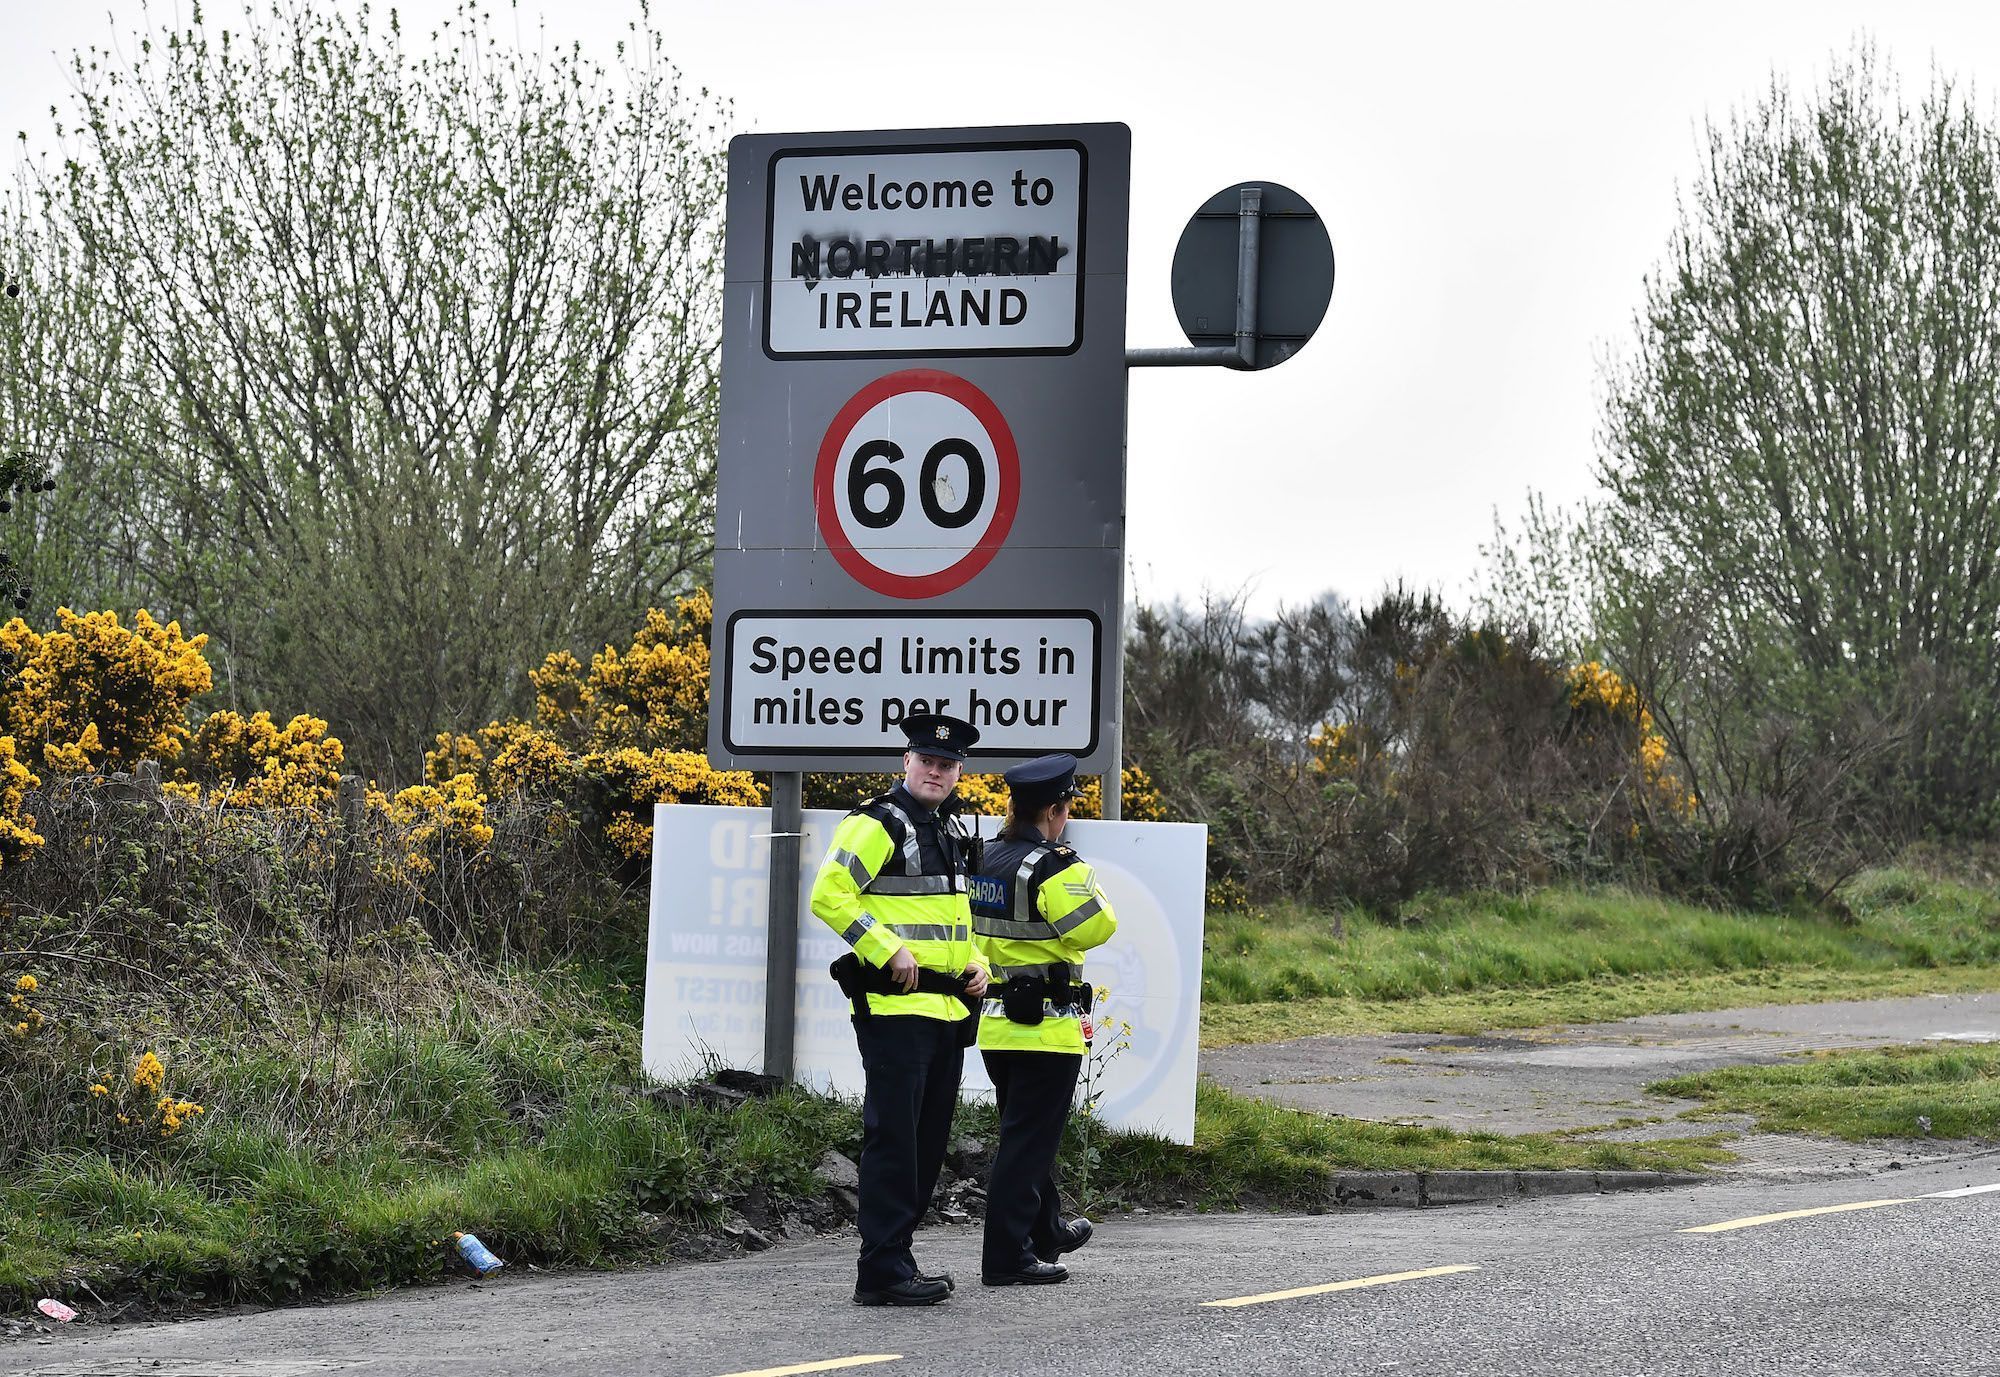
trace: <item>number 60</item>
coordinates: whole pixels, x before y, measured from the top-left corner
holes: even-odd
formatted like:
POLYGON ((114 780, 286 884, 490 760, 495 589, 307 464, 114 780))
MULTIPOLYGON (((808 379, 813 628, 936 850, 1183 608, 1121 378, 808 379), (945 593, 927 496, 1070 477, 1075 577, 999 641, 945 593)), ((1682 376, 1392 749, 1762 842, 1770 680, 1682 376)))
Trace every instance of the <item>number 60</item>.
MULTIPOLYGON (((919 501, 925 517, 936 527, 955 530, 972 522, 982 509, 986 486, 985 463, 979 450, 968 441, 956 437, 940 440, 928 450, 921 465, 918 484, 919 501), (937 478, 943 462, 952 456, 964 460, 967 476, 967 490, 963 501, 955 509, 946 509, 937 498, 937 478)), ((902 514, 907 499, 898 471, 886 466, 905 459, 904 451, 893 441, 876 438, 857 447, 851 459, 847 483, 848 504, 858 525, 875 531, 894 525, 902 514), (879 509, 869 507, 869 490, 880 488, 883 500, 879 509), (870 469, 871 462, 880 458, 888 464, 870 469)))

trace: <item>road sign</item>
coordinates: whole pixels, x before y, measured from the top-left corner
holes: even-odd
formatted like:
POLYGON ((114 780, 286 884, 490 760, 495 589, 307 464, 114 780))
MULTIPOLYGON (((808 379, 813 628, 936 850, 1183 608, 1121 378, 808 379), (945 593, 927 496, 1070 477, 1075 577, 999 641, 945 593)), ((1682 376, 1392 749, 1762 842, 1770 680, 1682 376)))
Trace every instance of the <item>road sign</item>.
POLYGON ((1124 332, 1129 132, 1122 124, 738 137, 730 150, 709 757, 720 767, 839 771, 892 764, 901 748, 900 718, 931 709, 966 717, 982 729, 982 757, 995 766, 1058 749, 1077 753, 1087 771, 1111 767, 1116 738, 1124 501, 1124 332))
POLYGON ((1078 140, 980 139, 955 143, 946 138, 901 148, 873 143, 783 150, 770 157, 764 277, 803 288, 773 292, 765 298, 765 348, 775 357, 809 358, 847 355, 930 357, 976 351, 1071 352, 1081 337, 1084 203, 1087 152, 1078 140))
POLYGON ((1236 345, 1237 303, 1245 214, 1244 191, 1255 190, 1256 298, 1251 316, 1256 325, 1255 368, 1269 368, 1295 355, 1316 331, 1330 302, 1335 266, 1329 235, 1317 212, 1303 196, 1275 182, 1245 182, 1216 193, 1193 214, 1177 246, 1172 269, 1172 297, 1183 332, 1195 347, 1236 345))
POLYGON ((835 416, 818 451, 814 502, 820 533, 844 569, 873 591, 907 599, 934 597, 958 589, 981 571, 1008 537, 1019 499, 1019 458, 1012 431, 993 401, 966 379, 937 370, 915 369, 888 374, 861 389, 835 416))

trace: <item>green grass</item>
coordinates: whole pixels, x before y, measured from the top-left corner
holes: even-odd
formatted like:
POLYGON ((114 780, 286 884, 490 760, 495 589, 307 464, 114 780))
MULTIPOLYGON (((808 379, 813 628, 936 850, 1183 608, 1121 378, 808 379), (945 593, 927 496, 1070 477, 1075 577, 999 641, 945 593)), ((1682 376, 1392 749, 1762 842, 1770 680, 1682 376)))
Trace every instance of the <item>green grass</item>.
POLYGON ((1310 1033, 1409 1030, 1455 1032, 1759 1003, 1869 996, 1950 989, 2000 989, 2000 902, 1988 891, 1889 868, 1863 875, 1846 894, 1854 918, 1723 913, 1613 889, 1553 889, 1516 896, 1476 895, 1425 900, 1406 911, 1403 923, 1384 923, 1358 910, 1333 915, 1296 906, 1210 914, 1204 952, 1204 1044, 1273 1040, 1310 1033))
POLYGON ((1582 1144, 1551 1135, 1510 1136, 1381 1123, 1303 1113, 1233 1094, 1205 1082, 1198 1087, 1194 1145, 1185 1147, 1137 1135, 1104 1135, 1087 1171, 1082 1141, 1074 1131, 1065 1147, 1065 1184, 1077 1187, 1084 1208, 1184 1200, 1197 1210, 1255 1205, 1305 1209, 1327 1204, 1326 1175, 1329 1170, 1576 1169, 1691 1171, 1733 1159, 1733 1155, 1712 1138, 1582 1144))
POLYGON ((717 1223, 728 1201, 757 1188, 779 1205, 820 1193, 814 1166, 828 1146, 853 1151, 860 1129, 851 1107, 795 1090, 739 1111, 659 1104, 619 1080, 631 1067, 571 1046, 558 1096, 538 1105, 512 1098, 525 1050, 505 1032, 463 1043, 445 1032, 357 1031, 349 1050, 356 1094, 330 1096, 324 1114, 270 1058, 215 1059, 206 1078, 179 1062, 182 1080, 216 1086, 201 1124, 158 1146, 108 1142, 41 1154, 0 1179, 0 1291, 23 1305, 44 1294, 138 1295, 150 1299, 280 1299, 436 1278, 450 1269, 452 1231, 471 1231, 514 1264, 589 1265, 662 1256, 678 1238, 717 1223))
MULTIPOLYGON (((754 1196, 775 1214, 823 1197, 815 1167, 826 1149, 856 1154, 861 1131, 856 1106, 795 1090, 729 1110, 662 1101, 637 1086, 637 1028, 570 991, 546 1001, 560 1016, 527 1029, 453 1020, 446 1026, 366 1024, 346 1030, 336 1055, 303 1060, 212 1042, 167 1056, 170 1082, 209 1108, 197 1124, 163 1143, 107 1136, 36 1154, 0 1174, 0 1309, 27 1305, 41 1295, 143 1299, 168 1306, 191 1300, 284 1300, 437 1279, 455 1270, 452 1231, 472 1231, 513 1265, 596 1266, 661 1259, 754 1196)), ((1696 1168, 1728 1156, 1712 1141, 1586 1145, 1544 1135, 1518 1138, 1324 1118, 1201 1087, 1192 1148, 1074 1123, 1064 1147, 1065 1177, 1083 1208, 1179 1204, 1205 1210, 1258 1206, 1316 1210, 1328 1204, 1326 1173, 1339 1168, 1696 1168)), ((966 1105, 956 1131, 993 1141, 993 1109, 966 1105)))
POLYGON ((1855 1141, 1882 1138, 1990 1139, 2000 1135, 2000 1045, 1925 1045, 1864 1052, 1821 1053, 1773 1066, 1744 1066, 1670 1079, 1648 1087, 1652 1093, 1704 1100, 1703 1114, 1742 1113, 1754 1116, 1761 1132, 1813 1134, 1855 1141))
MULTIPOLYGON (((664 1102, 639 1088, 638 987, 632 972, 484 973, 480 1003, 453 996, 327 1033, 309 1022, 253 1037, 192 1036, 167 1048, 169 1089, 204 1103, 207 1115, 168 1142, 121 1137, 87 1097, 84 1071, 57 1058, 15 1103, 42 1132, 14 1139, 37 1146, 0 1166, 0 1305, 39 1297, 280 1300, 438 1278, 453 1271, 452 1231, 473 1231, 515 1265, 597 1266, 665 1257, 754 1198, 776 1213, 822 1197, 814 1165, 829 1147, 853 1155, 861 1135, 855 1107, 794 1091, 729 1111, 664 1102)), ((1862 877, 1846 894, 1855 920, 1717 914, 1607 889, 1429 901, 1403 926, 1294 908, 1210 916, 1203 1040, 1210 1045, 1320 1032, 1398 1030, 1451 1033, 1753 1003, 2000 988, 2000 921, 1989 893, 1888 869, 1862 877)), ((1729 1157, 1716 1138, 1609 1144, 1556 1135, 1512 1137, 1320 1117, 1202 1086, 1192 1148, 1074 1125, 1064 1147, 1065 1176, 1086 1208, 1186 1202, 1193 1208, 1321 1208, 1330 1170, 1527 1168, 1694 1169, 1729 1157)), ((1999 1051, 1951 1048, 1749 1069, 1659 1087, 1757 1115, 1768 1127, 1861 1136, 1911 1133, 1924 1113, 1938 1136, 1993 1136, 1999 1051)), ((173 1031, 151 1011, 121 1009, 105 1023, 173 1031)), ((959 1130, 991 1139, 992 1110, 967 1107, 959 1130)))

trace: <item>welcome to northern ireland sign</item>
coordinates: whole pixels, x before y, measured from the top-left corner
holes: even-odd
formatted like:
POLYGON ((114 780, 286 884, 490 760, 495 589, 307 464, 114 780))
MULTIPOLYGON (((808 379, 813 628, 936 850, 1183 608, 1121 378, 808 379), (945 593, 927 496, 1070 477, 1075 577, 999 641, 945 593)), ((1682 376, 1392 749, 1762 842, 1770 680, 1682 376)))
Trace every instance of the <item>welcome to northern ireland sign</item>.
POLYGON ((1081 276, 1087 155, 1080 142, 928 146, 920 150, 868 147, 778 153, 769 163, 765 347, 774 358, 841 355, 946 356, 963 351, 1067 354, 1079 344, 1082 326, 1081 276))
POLYGON ((937 710, 973 721, 988 768, 1058 750, 1077 754, 1086 773, 1115 768, 1124 523, 1125 311, 1130 131, 1119 123, 1005 128, 745 135, 730 143, 709 755, 718 767, 816 771, 880 767, 897 759, 906 715, 937 710))

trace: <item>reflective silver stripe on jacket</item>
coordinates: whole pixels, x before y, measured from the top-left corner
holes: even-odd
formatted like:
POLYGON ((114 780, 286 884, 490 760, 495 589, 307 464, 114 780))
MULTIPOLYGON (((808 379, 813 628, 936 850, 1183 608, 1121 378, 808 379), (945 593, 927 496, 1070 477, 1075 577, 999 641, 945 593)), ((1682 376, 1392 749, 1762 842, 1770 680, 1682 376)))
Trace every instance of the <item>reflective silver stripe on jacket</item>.
POLYGON ((871 877, 865 864, 858 855, 844 848, 835 848, 828 857, 830 862, 842 866, 860 887, 869 887, 871 877))
POLYGON ((891 922, 886 925, 890 930, 906 940, 969 941, 971 930, 965 925, 908 922, 904 923, 891 922))
POLYGON ((1053 924, 1053 930, 1059 935, 1065 935, 1101 912, 1104 906, 1099 898, 1092 898, 1053 924))
POLYGON ((1020 922, 983 916, 975 913, 973 923, 973 930, 980 935, 995 938, 1035 941, 1053 940, 1058 934, 1058 930, 1040 919, 1027 922, 1020 922))
POLYGON ((844 929, 841 935, 843 940, 851 946, 857 945, 861 937, 876 925, 872 916, 864 912, 853 922, 844 929))
POLYGON ((1031 879, 1036 866, 1053 848, 1045 843, 1033 848, 1025 855, 1017 872, 1014 899, 1014 921, 1019 922, 1033 922, 1041 920, 1036 905, 1036 895, 1031 886, 1031 879))
POLYGON ((924 875, 912 876, 885 876, 877 877, 867 885, 868 892, 879 895, 910 896, 948 894, 965 891, 966 884, 963 876, 924 875))
MULTIPOLYGON (((1075 1017, 1079 1018, 1083 1015, 1080 1005, 1075 1003, 1057 1004, 1051 1000, 1043 1000, 1045 1018, 1075 1017)), ((982 1002, 982 1014, 986 1016, 1006 1018, 1004 1001, 989 998, 982 1002)))
POLYGON ((898 805, 884 800, 883 807, 901 823, 904 829, 904 836, 901 848, 907 872, 911 875, 921 874, 921 860, 916 828, 910 817, 898 805))

